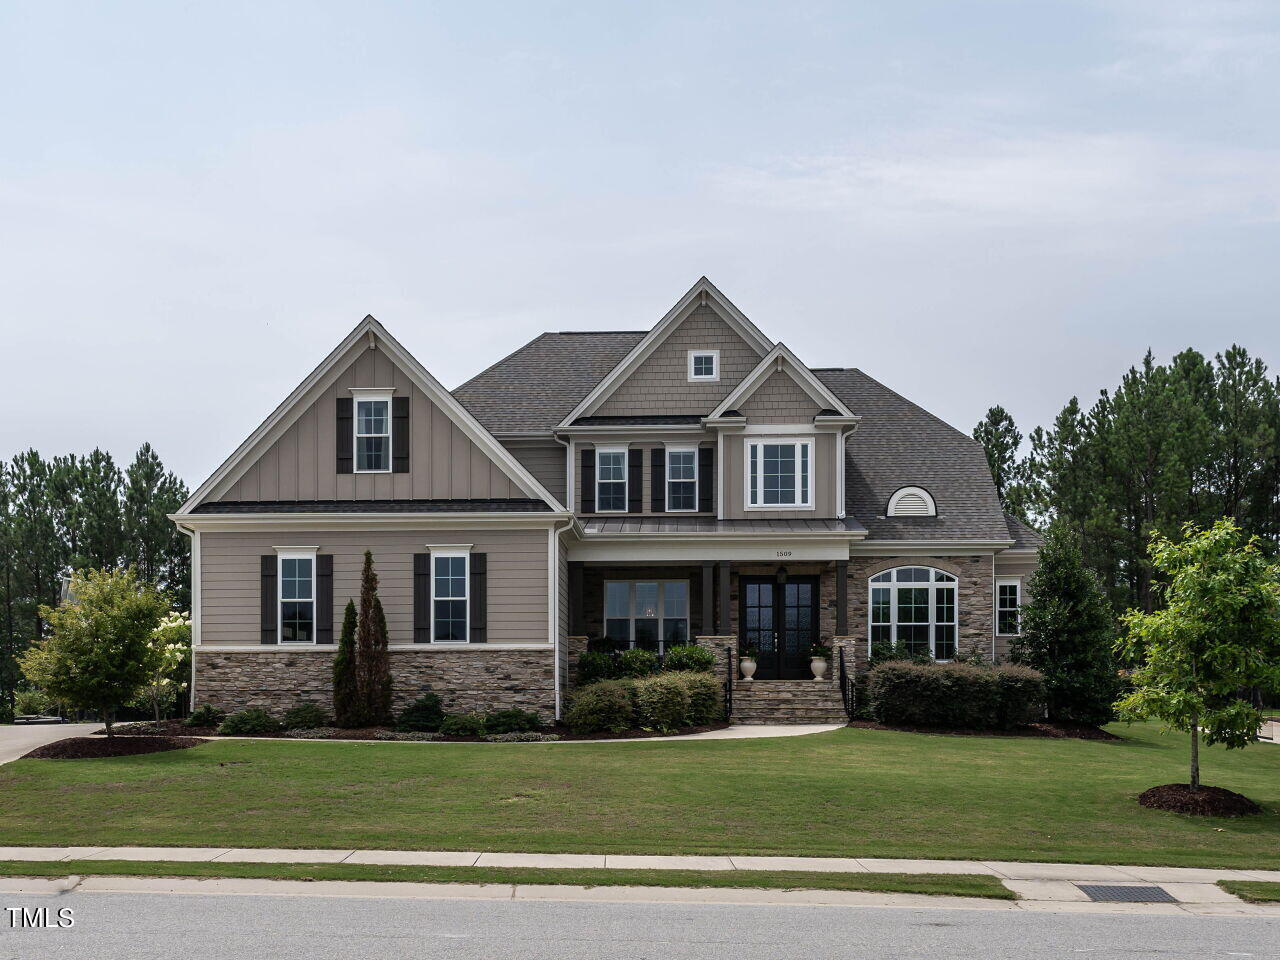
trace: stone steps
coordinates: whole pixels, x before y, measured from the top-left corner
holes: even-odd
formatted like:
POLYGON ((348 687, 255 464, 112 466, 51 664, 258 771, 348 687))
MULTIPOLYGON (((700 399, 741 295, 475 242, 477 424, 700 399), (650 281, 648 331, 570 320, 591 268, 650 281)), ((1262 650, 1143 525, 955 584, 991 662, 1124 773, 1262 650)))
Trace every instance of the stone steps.
POLYGON ((732 721, 740 723, 840 723, 848 721, 838 688, 828 680, 791 680, 739 681, 734 682, 732 721))

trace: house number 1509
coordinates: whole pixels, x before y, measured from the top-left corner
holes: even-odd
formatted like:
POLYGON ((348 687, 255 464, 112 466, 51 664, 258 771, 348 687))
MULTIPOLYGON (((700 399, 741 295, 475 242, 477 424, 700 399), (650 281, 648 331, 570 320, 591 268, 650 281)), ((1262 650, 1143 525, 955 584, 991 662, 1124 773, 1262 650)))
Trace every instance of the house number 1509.
POLYGON ((792 551, 788 550, 780 550, 775 553, 778 558, 786 558, 792 556, 792 551))

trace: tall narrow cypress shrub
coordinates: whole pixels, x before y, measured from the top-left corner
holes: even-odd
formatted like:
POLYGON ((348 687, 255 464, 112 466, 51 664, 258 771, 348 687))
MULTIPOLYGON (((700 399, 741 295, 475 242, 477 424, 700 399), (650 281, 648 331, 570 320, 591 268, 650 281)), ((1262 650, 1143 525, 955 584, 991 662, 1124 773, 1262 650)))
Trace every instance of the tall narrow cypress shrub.
POLYGON ((338 648, 333 665, 333 701, 335 720, 339 727, 350 728, 362 725, 357 685, 357 669, 355 640, 357 625, 357 612, 354 602, 349 600, 345 610, 338 648))
POLYGON ((373 567, 373 559, 370 551, 366 551, 363 568, 356 640, 357 685, 361 716, 365 725, 384 724, 391 721, 390 698, 390 676, 387 631, 385 619, 377 593, 378 579, 373 567))
POLYGON ((375 634, 369 671, 370 675, 370 691, 369 714, 372 723, 380 725, 392 723, 392 684, 389 660, 387 623, 380 599, 375 595, 373 601, 375 634))

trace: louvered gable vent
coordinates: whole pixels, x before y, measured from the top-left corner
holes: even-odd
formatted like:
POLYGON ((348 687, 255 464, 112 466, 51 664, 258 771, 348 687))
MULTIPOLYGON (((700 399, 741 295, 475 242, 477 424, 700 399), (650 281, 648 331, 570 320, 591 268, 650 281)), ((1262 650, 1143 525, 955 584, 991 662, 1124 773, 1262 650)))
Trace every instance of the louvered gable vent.
POLYGON ((936 507, 931 496, 921 488, 907 487, 897 491, 890 499, 887 515, 897 517, 924 517, 936 515, 936 507))

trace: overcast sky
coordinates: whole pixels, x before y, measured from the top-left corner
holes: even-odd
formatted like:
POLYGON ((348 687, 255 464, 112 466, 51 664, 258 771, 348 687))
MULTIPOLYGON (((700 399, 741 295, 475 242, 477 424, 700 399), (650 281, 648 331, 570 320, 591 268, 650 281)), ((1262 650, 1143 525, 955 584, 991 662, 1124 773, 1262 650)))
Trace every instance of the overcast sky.
POLYGON ((995 402, 1008 407, 1024 430, 1049 420, 1072 394, 1091 399, 1151 347, 1162 359, 1189 345, 1211 354, 1237 342, 1280 366, 1280 2, 1106 2, 624 3, 23 3, 0 0, 0 281, 4 394, 0 456, 33 446, 48 455, 102 446, 126 462, 145 439, 193 486, 205 477, 366 313, 373 313, 450 388, 546 329, 647 329, 704 273, 763 329, 813 366, 857 366, 966 431, 995 402))

